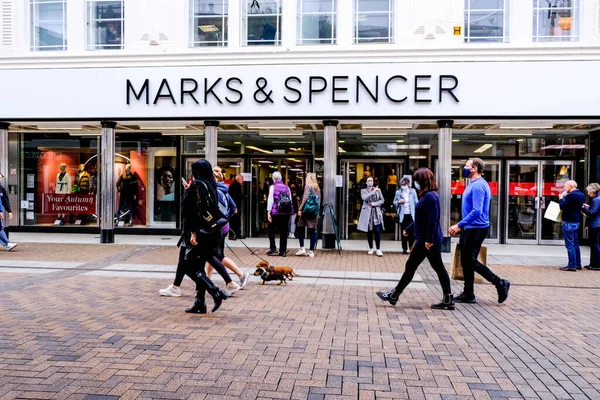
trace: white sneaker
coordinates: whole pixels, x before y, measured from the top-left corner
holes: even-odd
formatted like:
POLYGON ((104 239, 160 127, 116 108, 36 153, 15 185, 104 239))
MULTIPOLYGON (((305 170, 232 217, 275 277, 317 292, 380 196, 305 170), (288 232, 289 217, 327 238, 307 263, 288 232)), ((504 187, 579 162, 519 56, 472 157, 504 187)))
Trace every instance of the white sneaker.
POLYGON ((376 252, 376 254, 378 257, 382 257, 383 255, 382 251, 378 249, 376 252))
POLYGON ((240 277, 240 289, 243 289, 246 285, 248 281, 249 277, 250 276, 248 272, 244 271, 242 277, 240 277))
POLYGON ((369 255, 373 255, 374 253, 374 249, 370 249, 367 254, 369 255))
POLYGON ((289 239, 295 239, 295 235, 292 233, 291 232, 288 236, 289 239))
POLYGON ((230 285, 231 286, 226 286, 226 289, 229 295, 231 295, 241 289, 240 284, 239 286, 236 282, 232 281, 230 285))
POLYGON ((159 292, 161 296, 172 297, 180 297, 181 295, 181 290, 180 288, 176 288, 171 284, 168 288, 164 289, 160 289, 159 292))
POLYGON ((10 242, 6 247, 8 251, 10 251, 14 249, 19 244, 12 242, 10 242))
POLYGON ((310 251, 307 253, 308 257, 313 258, 315 257, 315 255, 313 251, 310 251))
POLYGON ((299 249, 295 254, 297 256, 305 256, 307 253, 305 249, 303 248, 299 249))

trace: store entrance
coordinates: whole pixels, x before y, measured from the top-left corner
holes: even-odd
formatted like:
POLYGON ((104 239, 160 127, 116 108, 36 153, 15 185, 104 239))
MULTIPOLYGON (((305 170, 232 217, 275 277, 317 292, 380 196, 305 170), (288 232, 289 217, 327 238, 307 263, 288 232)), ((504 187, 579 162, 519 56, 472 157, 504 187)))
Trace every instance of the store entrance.
POLYGON ((507 221, 506 243, 513 244, 562 244, 563 238, 561 224, 543 218, 544 212, 550 201, 559 202, 558 196, 564 191, 564 183, 568 180, 574 179, 574 161, 528 161, 514 160, 508 161, 507 188, 507 196, 508 212, 506 217, 507 221))
POLYGON ((367 237, 364 233, 356 230, 362 206, 361 189, 366 187, 366 181, 369 176, 374 178, 374 184, 382 190, 385 201, 383 207, 385 211, 384 225, 385 229, 382 239, 387 240, 398 240, 398 233, 394 221, 396 209, 393 205, 394 196, 405 170, 404 165, 404 160, 388 160, 384 161, 366 160, 342 160, 343 192, 341 203, 342 214, 340 218, 340 227, 343 239, 359 239, 367 237))

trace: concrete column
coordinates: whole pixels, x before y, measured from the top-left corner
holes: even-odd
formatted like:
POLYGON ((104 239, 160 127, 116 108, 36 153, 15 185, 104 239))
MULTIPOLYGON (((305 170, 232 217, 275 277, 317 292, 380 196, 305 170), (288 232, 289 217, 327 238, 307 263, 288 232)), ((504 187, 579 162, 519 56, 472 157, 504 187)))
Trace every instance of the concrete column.
POLYGON ((453 120, 439 120, 438 123, 439 132, 438 137, 438 168, 437 181, 439 186, 440 204, 440 218, 441 227, 444 238, 441 248, 443 252, 451 252, 451 244, 448 230, 450 226, 451 202, 451 172, 452 150, 452 134, 453 120))
POLYGON ((205 129, 205 159, 209 161, 213 167, 217 165, 217 148, 218 142, 217 133, 217 129, 219 125, 219 121, 212 120, 204 121, 205 129))
MULTIPOLYGON (((335 182, 337 170, 338 142, 337 128, 338 120, 323 120, 324 128, 324 160, 324 164, 323 187, 322 195, 323 199, 322 204, 331 203, 335 208, 336 204, 336 191, 335 182)), ((336 247, 334 226, 331 221, 330 214, 330 207, 325 208, 325 216, 323 225, 322 240, 322 247, 325 249, 332 249, 336 247)), ((336 210, 334 208, 334 215, 336 210)))
POLYGON ((116 188, 114 180, 115 150, 115 132, 116 122, 110 121, 101 121, 102 130, 100 154, 101 164, 101 169, 100 173, 101 177, 100 188, 100 215, 101 243, 114 243, 114 216, 115 212, 114 208, 116 188))
MULTIPOLYGON (((8 172, 9 165, 8 158, 9 150, 8 135, 9 123, 0 122, 0 171, 5 177, 4 184, 6 188, 8 194, 9 171, 8 172)), ((2 221, 4 227, 9 223, 8 213, 4 211, 4 217, 2 221)), ((19 207, 14 205, 15 211, 18 211, 19 207)))

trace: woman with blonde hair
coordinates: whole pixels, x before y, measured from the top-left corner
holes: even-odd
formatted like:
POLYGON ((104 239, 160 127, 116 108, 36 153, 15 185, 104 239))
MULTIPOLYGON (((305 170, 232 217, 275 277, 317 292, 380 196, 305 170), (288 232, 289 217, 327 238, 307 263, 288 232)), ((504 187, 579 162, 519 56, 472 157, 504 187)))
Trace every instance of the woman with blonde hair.
POLYGON ((299 230, 298 235, 300 248, 296 255, 314 257, 314 252, 316 248, 317 240, 317 234, 316 230, 318 223, 318 219, 321 201, 321 191, 315 173, 307 173, 302 201, 298 210, 298 215, 300 219, 298 223, 299 230), (310 250, 307 252, 304 246, 305 234, 305 227, 308 231, 310 242, 310 250))
POLYGON ((591 204, 583 204, 582 212, 590 218, 588 225, 590 246, 590 264, 584 268, 591 270, 600 270, 599 260, 600 262, 600 196, 597 195, 600 193, 600 184, 596 183, 591 183, 587 186, 586 190, 591 200, 591 204))

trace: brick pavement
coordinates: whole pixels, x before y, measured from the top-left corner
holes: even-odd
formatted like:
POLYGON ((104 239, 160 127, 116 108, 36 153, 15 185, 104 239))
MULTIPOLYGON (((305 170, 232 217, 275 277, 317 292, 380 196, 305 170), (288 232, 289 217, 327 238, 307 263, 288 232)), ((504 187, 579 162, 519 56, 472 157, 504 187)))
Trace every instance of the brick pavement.
MULTIPOLYGON (((427 306, 441 297, 437 283, 429 283, 430 290, 407 290, 396 307, 385 306, 373 295, 373 288, 327 285, 252 286, 227 301, 217 313, 204 316, 184 314, 183 309, 191 303, 192 297, 162 298, 155 293, 162 280, 83 276, 84 271, 101 267, 105 262, 173 264, 177 252, 172 248, 96 246, 101 251, 90 250, 82 268, 40 275, 24 273, 0 273, 0 399, 29 398, 70 399, 252 399, 261 398, 314 399, 372 399, 379 398, 451 400, 461 399, 600 399, 600 314, 594 306, 600 295, 600 274, 593 272, 564 273, 548 267, 496 266, 496 271, 515 282, 508 302, 497 306, 493 286, 477 286, 478 305, 459 305, 455 312, 433 311, 427 306)), ((404 255, 387 255, 381 259, 358 253, 345 253, 343 258, 324 252, 315 260, 291 257, 284 260, 293 267, 385 272, 402 270, 404 255)), ((0 259, 22 260, 29 248, 21 245, 18 252, 0 254, 0 259)), ((71 251, 53 252, 49 246, 43 261, 55 261, 71 251)), ((424 266, 418 271, 427 282, 436 279, 430 267, 424 266)), ((44 246, 32 246, 38 258, 43 256, 44 246)), ((250 264, 251 255, 242 253, 240 257, 250 264)))

